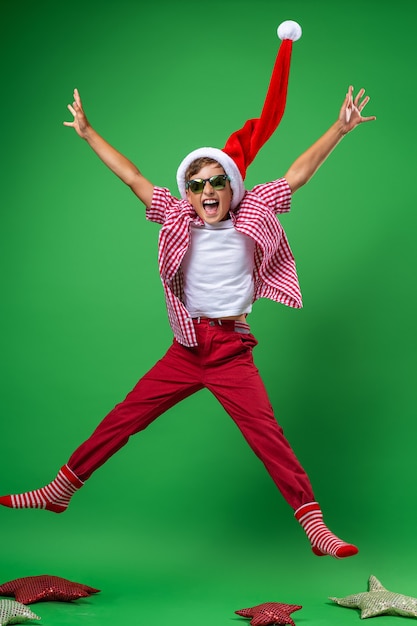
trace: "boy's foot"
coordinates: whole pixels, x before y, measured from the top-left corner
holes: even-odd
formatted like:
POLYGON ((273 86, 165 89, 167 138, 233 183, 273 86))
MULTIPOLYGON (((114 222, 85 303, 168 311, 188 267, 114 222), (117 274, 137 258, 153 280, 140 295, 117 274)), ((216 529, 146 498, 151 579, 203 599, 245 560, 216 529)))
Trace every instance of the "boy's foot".
POLYGON ((10 508, 20 509, 29 508, 42 509, 58 513, 64 512, 67 508, 73 494, 84 484, 71 470, 66 464, 60 470, 56 478, 50 483, 44 487, 39 489, 21 494, 7 495, 0 498, 0 504, 10 508))
POLYGON ((330 555, 336 558, 344 558, 358 554, 358 548, 352 544, 344 542, 331 532, 323 522, 323 515, 317 502, 311 502, 302 506, 295 511, 295 516, 305 531, 311 543, 313 552, 318 556, 330 555))

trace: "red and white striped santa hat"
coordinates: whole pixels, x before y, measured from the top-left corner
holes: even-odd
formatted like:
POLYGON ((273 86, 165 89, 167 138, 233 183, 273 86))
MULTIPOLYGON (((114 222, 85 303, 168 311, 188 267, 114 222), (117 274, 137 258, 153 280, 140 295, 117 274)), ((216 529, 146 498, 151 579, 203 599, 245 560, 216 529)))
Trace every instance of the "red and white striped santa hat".
POLYGON ((230 178, 230 182, 233 194, 231 209, 236 208, 241 201, 245 193, 244 182, 247 168, 254 159, 257 153, 270 137, 279 125, 285 109, 291 57, 293 42, 298 40, 301 36, 302 32, 300 25, 292 20, 287 20, 280 24, 277 30, 278 36, 281 40, 261 115, 257 118, 249 119, 242 128, 232 134, 228 139, 223 149, 204 147, 193 151, 184 158, 177 171, 177 183, 182 198, 186 198, 185 179, 185 173, 191 163, 195 160, 202 157, 209 157, 217 161, 223 168, 230 178))

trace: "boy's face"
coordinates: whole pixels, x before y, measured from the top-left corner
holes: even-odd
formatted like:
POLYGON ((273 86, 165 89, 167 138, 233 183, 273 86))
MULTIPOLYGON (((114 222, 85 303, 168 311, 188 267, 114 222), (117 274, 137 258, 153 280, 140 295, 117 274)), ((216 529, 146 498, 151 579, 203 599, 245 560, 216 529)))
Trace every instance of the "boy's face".
MULTIPOLYGON (((205 184, 202 193, 194 193, 190 189, 186 189, 186 193, 187 199, 193 207, 200 218, 208 224, 215 224, 227 218, 230 209, 232 197, 232 191, 229 180, 226 180, 224 189, 214 189, 208 180, 205 184)), ((204 166, 191 179, 208 179, 213 176, 226 174, 223 167, 215 162, 204 166)))

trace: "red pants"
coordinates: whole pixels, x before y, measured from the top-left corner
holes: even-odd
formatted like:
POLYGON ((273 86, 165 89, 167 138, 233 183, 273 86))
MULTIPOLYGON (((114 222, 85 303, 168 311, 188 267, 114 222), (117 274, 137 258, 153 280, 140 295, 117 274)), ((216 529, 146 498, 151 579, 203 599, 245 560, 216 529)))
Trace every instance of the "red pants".
POLYGON ((198 348, 187 348, 175 340, 165 355, 137 384, 124 400, 107 415, 88 439, 76 450, 68 461, 68 465, 83 482, 101 465, 127 443, 130 436, 144 429, 156 418, 183 399, 205 387, 211 391, 238 426, 251 448, 264 464, 271 477, 289 504, 294 510, 304 504, 315 500, 310 482, 276 420, 263 383, 253 362, 252 351, 257 342, 253 335, 235 331, 238 326, 232 321, 218 321, 203 319, 195 321, 198 343, 198 348))

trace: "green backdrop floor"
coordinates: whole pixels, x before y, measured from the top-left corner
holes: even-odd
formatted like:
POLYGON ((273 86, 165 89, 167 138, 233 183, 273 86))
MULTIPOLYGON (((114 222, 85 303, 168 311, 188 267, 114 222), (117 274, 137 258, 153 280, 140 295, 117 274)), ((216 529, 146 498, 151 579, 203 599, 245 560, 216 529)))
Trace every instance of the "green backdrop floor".
MULTIPOLYGON (((371 535, 362 530, 357 538, 361 550, 357 556, 344 560, 316 557, 311 553, 303 533, 291 517, 276 522, 277 533, 267 522, 263 531, 261 519, 254 523, 253 534, 247 526, 231 528, 224 519, 224 534, 220 536, 221 527, 210 529, 199 516, 172 529, 168 517, 146 529, 144 520, 119 517, 112 512, 88 512, 77 506, 60 517, 39 511, 0 511, 3 534, 0 574, 2 583, 18 576, 53 574, 100 588, 100 594, 72 603, 37 603, 31 607, 42 619, 41 624, 53 626, 65 625, 166 624, 173 626, 237 626, 248 621, 235 615, 233 611, 269 601, 285 602, 304 606, 292 616, 297 626, 355 625, 360 619, 359 610, 340 607, 328 600, 329 595, 339 597, 366 590, 369 576, 373 573, 389 590, 415 596, 415 553, 407 542, 407 531, 402 537, 386 541, 381 530, 371 535)), ((405 618, 383 616, 385 626, 390 626, 405 618)))

